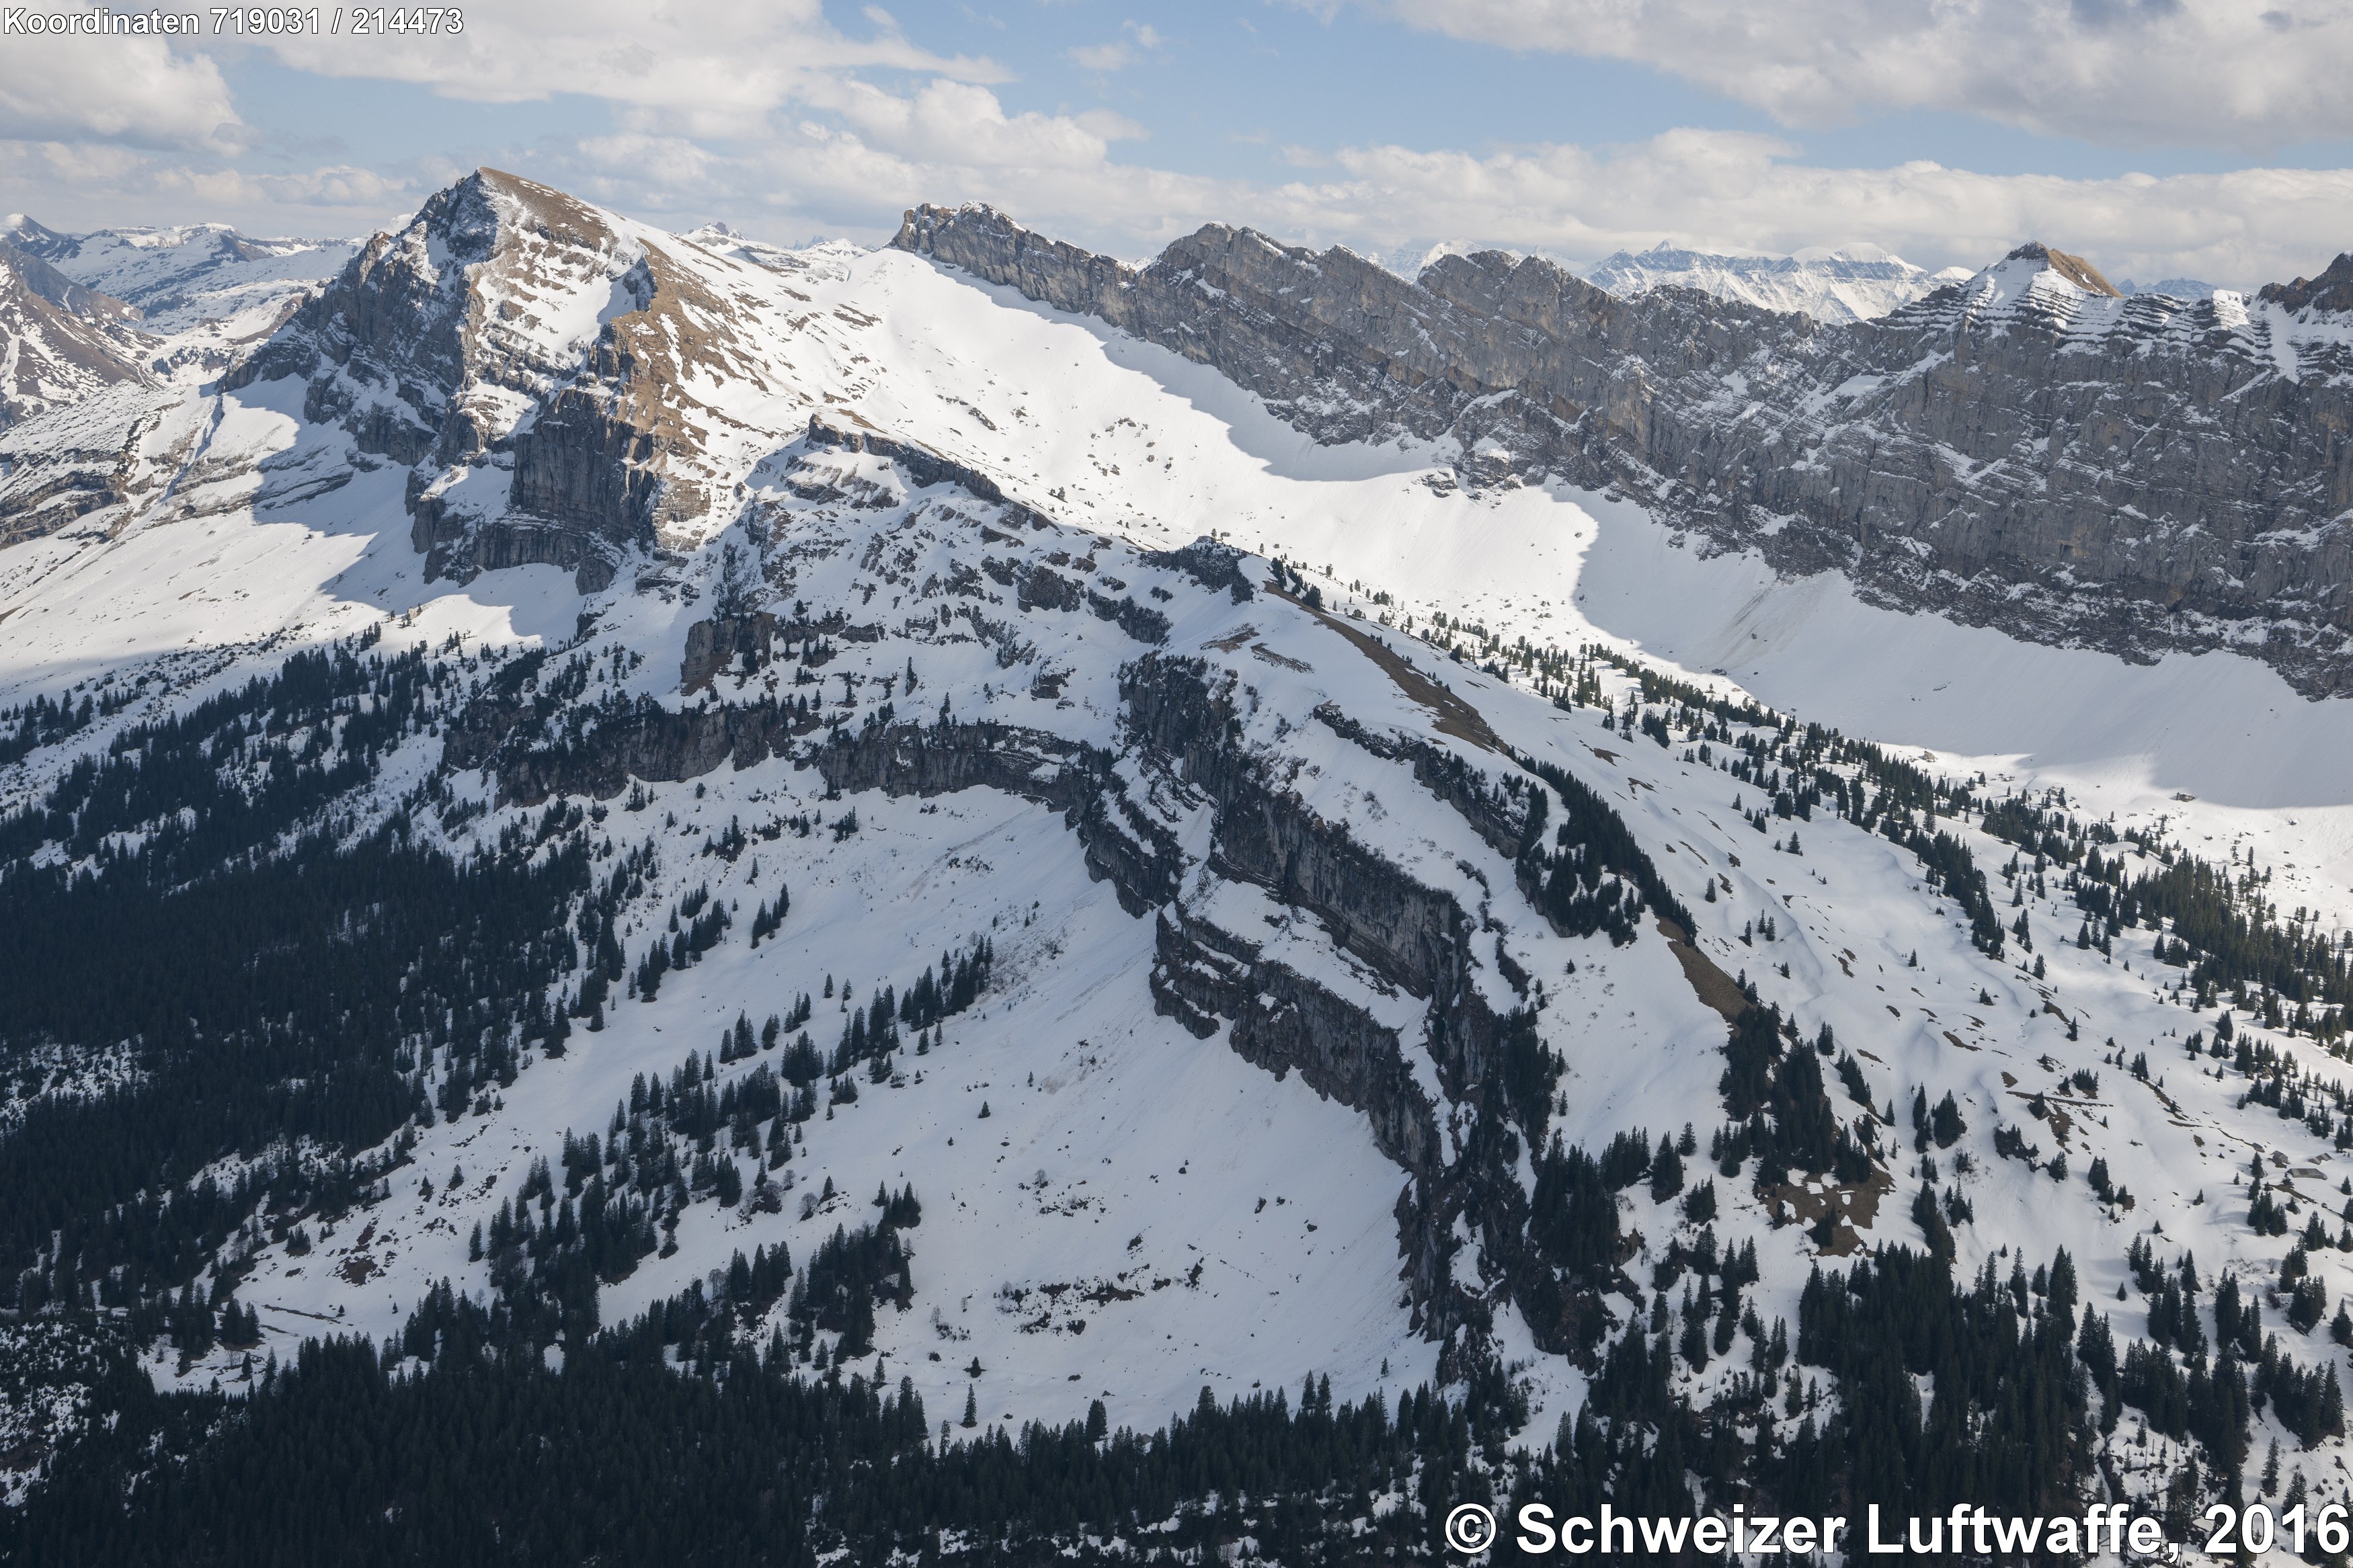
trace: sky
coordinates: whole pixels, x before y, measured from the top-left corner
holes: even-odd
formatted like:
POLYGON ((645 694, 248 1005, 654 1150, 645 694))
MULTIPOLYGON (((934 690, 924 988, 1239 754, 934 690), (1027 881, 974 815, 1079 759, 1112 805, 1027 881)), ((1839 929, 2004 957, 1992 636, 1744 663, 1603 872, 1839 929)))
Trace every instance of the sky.
POLYGON ((2086 256, 2114 279, 2190 278, 2235 288, 2317 272, 2353 238, 2353 5, 2324 0, 1199 0, 1181 7, 1082 0, 945 0, 886 8, 810 0, 522 0, 462 8, 460 30, 383 37, 330 34, 242 37, 202 7, 195 37, 0 36, 0 205, 61 229, 218 221, 260 235, 358 236, 395 224, 438 187, 488 163, 678 230, 716 221, 781 244, 829 236, 879 242, 915 203, 984 201, 1052 236, 1138 260, 1208 221, 1252 226, 1290 243, 1348 246, 1408 271, 1433 247, 1496 247, 1581 263, 1662 244, 1754 254, 1874 245, 1927 268, 1983 265, 2028 237, 2086 256))

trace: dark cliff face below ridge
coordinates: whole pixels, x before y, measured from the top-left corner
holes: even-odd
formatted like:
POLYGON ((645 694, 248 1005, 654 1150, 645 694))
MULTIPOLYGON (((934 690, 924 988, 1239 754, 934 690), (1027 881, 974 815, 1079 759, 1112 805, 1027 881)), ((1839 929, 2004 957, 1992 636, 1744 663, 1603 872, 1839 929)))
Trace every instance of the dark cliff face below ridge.
POLYGON ((2297 328, 2316 312, 2353 307, 2353 258, 2315 279, 2264 289, 2242 318, 2227 301, 2121 297, 2086 260, 2031 242, 1968 285, 1944 289, 1879 321, 1834 326, 1672 288, 1622 300, 1537 258, 1447 256, 1409 281, 1341 248, 1315 254, 1223 225, 1201 228, 1140 269, 1032 233, 989 208, 914 208, 892 243, 1059 309, 1092 317, 1219 370, 1318 441, 1451 437, 1471 485, 1551 479, 1629 497, 1707 549, 1755 549, 1785 576, 1843 572, 1868 602, 2148 662, 2168 651, 2228 648, 2264 659, 2307 697, 2353 691, 2353 348, 2297 328))

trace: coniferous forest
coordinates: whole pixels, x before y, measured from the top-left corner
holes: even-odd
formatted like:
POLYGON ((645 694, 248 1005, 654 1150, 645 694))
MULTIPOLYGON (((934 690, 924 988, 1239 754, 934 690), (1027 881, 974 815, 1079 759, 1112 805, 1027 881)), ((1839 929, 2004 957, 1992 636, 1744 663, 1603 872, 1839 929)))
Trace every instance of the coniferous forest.
MULTIPOLYGON (((1637 1328, 1606 1350, 1587 1405, 1535 1453, 1504 1447, 1528 1413, 1491 1370, 1450 1401, 1419 1388, 1385 1400, 1334 1404, 1327 1382, 1198 1408, 1151 1434, 1108 1429, 1098 1415, 1060 1427, 976 1428, 969 1412, 926 1411, 910 1386, 836 1366, 797 1375, 792 1342, 740 1336, 776 1286, 740 1257, 715 1300, 691 1291, 634 1321, 575 1339, 553 1367, 511 1313, 437 1291, 382 1346, 338 1337, 309 1343, 290 1364, 265 1363, 236 1394, 161 1394, 118 1358, 94 1352, 96 1387, 121 1420, 79 1440, 0 1539, 11 1562, 206 1564, 658 1561, 797 1565, 840 1552, 868 1561, 1192 1561, 1242 1542, 1284 1563, 1442 1559, 1436 1526, 1454 1502, 1541 1499, 1559 1512, 1690 1513, 1689 1477, 1711 1508, 1789 1514, 1857 1511, 1865 1499, 1903 1512, 1936 1513, 1960 1500, 2018 1515, 2066 1512, 2084 1479, 2094 1389, 2113 1416, 2123 1399, 2228 1458, 2264 1384, 2225 1345, 2169 1396, 2133 1387, 2102 1316, 2081 1304, 2064 1253, 2033 1272, 1959 1281, 1934 1257, 1887 1247, 1809 1284, 1793 1339, 1776 1332, 1743 1383, 1749 1394, 1698 1413, 1669 1389, 1683 1347, 1637 1328), (1969 1393, 1923 1413, 1918 1379, 1969 1393)), ((1727 1318, 1737 1317, 1741 1273, 1731 1257, 1696 1263, 1727 1318)), ((2333 1381, 2312 1394, 2316 1429, 2342 1429, 2342 1401, 2333 1381)), ((853 1287, 887 1300, 887 1278, 853 1287)), ((2271 1398, 2297 1397, 2272 1373, 2271 1398)))
MULTIPOLYGON (((2197 1454, 2166 1493, 2168 1531, 2188 1539, 2205 1502, 2239 1496, 2254 1420, 2267 1413, 2308 1448, 2346 1430, 2337 1372, 2295 1350, 2336 1305, 2297 1260, 2353 1241, 2306 1215, 2269 1322, 2255 1282, 2202 1278, 2193 1257, 2137 1241, 2131 1262, 2153 1337, 2120 1334, 2065 1251, 1956 1271, 1968 1199, 1931 1177, 1907 1204, 1923 1239, 1831 1254, 1835 1213, 1811 1227, 1822 1252, 1791 1322, 1757 1315, 1756 1244, 1718 1244, 1721 1195, 1815 1180, 1859 1189, 1915 1153, 1926 1171, 1968 1129, 1953 1096, 1878 1110, 1855 1054, 1737 984, 1708 1136, 1625 1130, 1591 1151, 1546 1131, 1560 1068, 1515 1015, 1484 1137, 1527 1137, 1534 1184, 1524 1220, 1533 1255, 1571 1300, 1616 1296, 1633 1310, 1580 1320, 1589 1397, 1543 1434, 1510 1370, 1490 1356, 1447 1362, 1451 1380, 1338 1403, 1314 1367, 1293 1388, 1200 1403, 1154 1430, 1113 1429, 1103 1415, 1008 1429, 965 1406, 931 1410, 875 1351, 877 1315, 908 1309, 924 1268, 925 1199, 910 1182, 792 1252, 765 1246, 635 1317, 607 1321, 603 1293, 667 1248, 689 1205, 782 1208, 799 1130, 938 1049, 944 1027, 990 994, 997 952, 987 935, 876 988, 820 1042, 809 994, 635 1083, 602 1128, 567 1132, 470 1239, 491 1290, 430 1289, 382 1341, 328 1333, 280 1360, 238 1291, 244 1262, 435 1178, 408 1159, 417 1131, 491 1108, 533 1056, 559 1057, 724 942, 770 940, 792 915, 788 887, 763 893, 743 932, 704 885, 649 908, 660 849, 605 807, 548 804, 462 855, 415 830, 480 812, 439 773, 385 799, 381 759, 402 741, 525 687, 494 653, 385 651, 374 637, 311 655, 164 722, 125 730, 0 824, 0 1047, 14 1110, 0 1131, 0 1238, 16 1392, 76 1388, 111 1418, 73 1427, 20 1506, 0 1511, 0 1562, 29 1563, 1208 1562, 1237 1552, 1286 1563, 1444 1560, 1440 1521, 1455 1502, 1543 1500, 1557 1511, 1939 1512, 1963 1500, 2005 1515, 2064 1513, 2103 1487, 2095 1443, 2128 1421, 2197 1454), (244 1352, 233 1384, 159 1393, 137 1357, 244 1352), (1636 1279, 1619 1194, 1641 1189, 1684 1222, 1636 1279), (1694 1406, 1684 1375, 1731 1361, 1731 1393, 1694 1406), (624 945, 630 910, 653 934, 624 945)), ((2334 1043, 2353 1001, 2344 948, 2267 905, 2258 879, 2137 839, 2161 868, 2127 877, 2116 833, 2052 801, 1987 795, 1830 733, 1643 675, 1629 738, 1725 748, 1765 826, 1841 816, 1903 849, 1990 957, 2031 939, 1940 815, 2018 847, 2000 880, 2021 890, 2059 879, 2084 911, 2079 949, 2152 925, 2184 999, 2217 1011, 2186 1053, 2280 1116, 2353 1146, 2353 1108, 2232 1019, 2334 1043)), ((1454 781, 1465 796, 1520 821, 1515 866, 1531 898, 1562 931, 1631 943, 1650 914, 1688 928, 1694 917, 1602 797, 1549 764, 1526 782, 1454 781)), ((81 709, 47 701, 11 716, 10 744, 73 740, 81 709)), ((2245 1189, 2258 1235, 2295 1228, 2260 1163, 2245 1189)), ((576 697, 592 672, 586 658, 530 679, 576 697)), ((2084 1179, 2117 1212, 2132 1204, 2095 1161, 2084 1179)), ((731 860, 746 844, 733 825, 700 851, 731 860)))

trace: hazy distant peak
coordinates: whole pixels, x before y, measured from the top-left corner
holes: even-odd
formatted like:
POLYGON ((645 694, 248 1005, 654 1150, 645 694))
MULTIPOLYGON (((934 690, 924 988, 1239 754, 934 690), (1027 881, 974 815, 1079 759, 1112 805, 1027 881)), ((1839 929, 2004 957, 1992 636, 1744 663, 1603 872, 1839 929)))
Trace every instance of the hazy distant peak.
POLYGON ((1744 255, 1688 249, 1662 243, 1644 252, 1618 252, 1585 272, 1588 280, 1620 297, 1632 298, 1662 287, 1685 287, 1773 310, 1802 312, 1831 322, 1875 319, 1926 294, 1939 279, 1884 248, 1862 241, 1834 247, 1810 247, 1790 256, 1744 255))

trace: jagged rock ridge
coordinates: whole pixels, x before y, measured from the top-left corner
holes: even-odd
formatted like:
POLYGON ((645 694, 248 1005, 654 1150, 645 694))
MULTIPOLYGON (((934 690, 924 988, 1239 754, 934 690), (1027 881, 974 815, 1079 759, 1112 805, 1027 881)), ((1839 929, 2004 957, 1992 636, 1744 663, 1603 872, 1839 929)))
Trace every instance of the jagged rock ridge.
POLYGON ((1209 225, 1139 269, 1037 236, 987 207, 912 210, 893 242, 1064 310, 1082 311, 1219 369, 1318 440, 1449 439, 1473 483, 1551 478, 1630 496, 1713 548, 1756 549, 1785 574, 1842 571, 1869 601, 2148 660, 2170 649, 2232 648, 2264 658, 2312 697, 2353 689, 2353 470, 2351 349, 2334 324, 2306 319, 2337 297, 2325 289, 2183 302, 2162 295, 2125 298, 2082 260, 2035 244, 1878 321, 1834 327, 1673 289, 1621 300, 1544 260, 1490 254, 1441 257, 1410 283, 1340 249, 1312 255, 1250 231, 1209 225))

